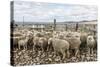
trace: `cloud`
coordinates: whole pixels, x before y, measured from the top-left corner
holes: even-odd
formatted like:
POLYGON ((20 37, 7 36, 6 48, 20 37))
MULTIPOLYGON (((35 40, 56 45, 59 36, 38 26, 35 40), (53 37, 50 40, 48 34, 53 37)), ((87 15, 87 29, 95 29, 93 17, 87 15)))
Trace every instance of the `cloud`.
POLYGON ((34 21, 41 22, 45 22, 52 21, 54 18, 58 20, 56 21, 63 21, 61 22, 66 21, 78 21, 82 20, 80 21, 85 20, 96 20, 97 18, 98 13, 97 10, 98 10, 96 6, 90 6, 76 5, 60 4, 45 3, 37 2, 29 2, 19 1, 15 1, 14 8, 14 17, 15 21, 20 21, 24 20, 22 18, 24 15, 26 19, 25 20, 25 21, 29 21, 36 22, 34 21))

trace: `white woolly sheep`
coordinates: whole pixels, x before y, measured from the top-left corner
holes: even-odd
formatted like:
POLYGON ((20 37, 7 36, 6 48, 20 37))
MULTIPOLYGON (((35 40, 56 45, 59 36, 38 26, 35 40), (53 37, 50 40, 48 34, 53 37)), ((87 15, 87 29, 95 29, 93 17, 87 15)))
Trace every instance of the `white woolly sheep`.
POLYGON ((95 45, 95 41, 92 35, 89 35, 87 38, 87 44, 89 56, 91 54, 93 54, 93 49, 95 45))
MULTIPOLYGON (((65 51, 67 50, 67 56, 69 59, 69 46, 70 46, 68 42, 65 40, 54 38, 53 37, 50 41, 52 40, 52 44, 54 51, 59 52, 63 55, 63 58, 61 59, 65 59, 66 55, 65 51)), ((50 42, 49 41, 49 43, 50 43, 50 42)))
POLYGON ((27 50, 27 44, 29 37, 25 37, 25 38, 18 41, 18 45, 20 50, 21 46, 23 46, 25 50, 26 48, 27 50))
POLYGON ((74 49, 75 51, 75 56, 77 56, 79 52, 79 48, 81 43, 80 38, 80 33, 76 32, 70 32, 68 33, 67 34, 66 39, 69 43, 70 44, 70 48, 71 50, 74 49))

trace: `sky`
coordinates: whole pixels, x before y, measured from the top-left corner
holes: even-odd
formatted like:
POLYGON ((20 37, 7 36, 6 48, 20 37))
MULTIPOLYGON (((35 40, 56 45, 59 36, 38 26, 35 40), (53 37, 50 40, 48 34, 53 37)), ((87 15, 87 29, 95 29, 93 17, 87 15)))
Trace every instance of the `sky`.
POLYGON ((98 13, 98 9, 97 6, 83 5, 67 4, 50 3, 36 2, 31 1, 33 2, 28 1, 30 2, 26 1, 14 1, 14 20, 17 22, 23 22, 23 16, 24 18, 24 22, 53 22, 53 21, 55 18, 57 22, 61 22, 72 21, 86 21, 97 20, 98 13))

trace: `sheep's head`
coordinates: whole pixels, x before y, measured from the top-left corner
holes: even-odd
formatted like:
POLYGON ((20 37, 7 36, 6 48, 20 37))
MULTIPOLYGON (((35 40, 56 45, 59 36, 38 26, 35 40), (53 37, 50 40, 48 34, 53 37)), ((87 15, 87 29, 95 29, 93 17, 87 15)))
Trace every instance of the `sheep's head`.
POLYGON ((80 39, 80 33, 76 32, 74 32, 72 36, 73 38, 81 40, 80 39))
POLYGON ((87 40, 92 41, 90 40, 94 40, 93 36, 91 36, 93 35, 89 36, 88 35, 87 40))
POLYGON ((67 38, 69 39, 72 38, 72 34, 73 36, 72 32, 67 32, 66 37, 67 38))
POLYGON ((60 36, 57 38, 61 39, 64 39, 64 35, 65 34, 61 33, 57 36, 60 36))
POLYGON ((80 40, 80 33, 76 32, 68 32, 66 36, 66 39, 69 40, 77 40, 75 39, 80 40))

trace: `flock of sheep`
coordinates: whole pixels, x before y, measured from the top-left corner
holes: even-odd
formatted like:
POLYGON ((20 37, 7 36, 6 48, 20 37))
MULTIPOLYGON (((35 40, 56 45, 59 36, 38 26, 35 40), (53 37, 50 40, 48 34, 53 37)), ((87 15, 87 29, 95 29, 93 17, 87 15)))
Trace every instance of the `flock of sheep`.
POLYGON ((13 37, 11 37, 13 40, 13 44, 12 44, 14 49, 17 49, 21 51, 24 50, 28 50, 32 49, 31 50, 36 52, 41 51, 46 53, 47 52, 54 52, 61 57, 61 60, 64 60, 66 58, 71 58, 72 54, 75 57, 80 57, 81 52, 85 52, 88 56, 93 56, 95 48, 96 50, 97 48, 97 35, 94 35, 91 33, 76 31, 69 31, 71 30, 67 31, 45 31, 43 30, 39 31, 35 30, 23 29, 18 29, 16 28, 13 32, 13 37))

